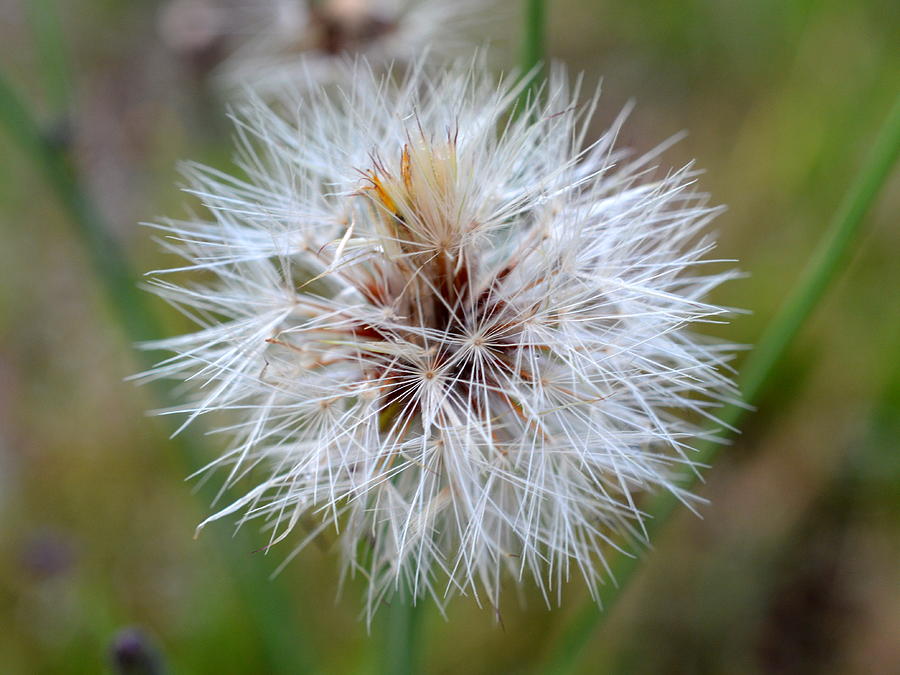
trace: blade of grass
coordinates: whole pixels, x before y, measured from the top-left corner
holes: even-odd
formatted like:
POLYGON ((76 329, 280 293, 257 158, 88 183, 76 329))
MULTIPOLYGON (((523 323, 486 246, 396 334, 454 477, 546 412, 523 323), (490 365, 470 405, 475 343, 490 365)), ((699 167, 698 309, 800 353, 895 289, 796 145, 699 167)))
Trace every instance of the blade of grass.
POLYGON ((50 109, 57 115, 68 111, 71 98, 71 84, 66 63, 66 54, 59 16, 56 10, 55 0, 30 0, 25 3, 28 19, 32 27, 32 34, 35 39, 35 50, 38 55, 44 88, 50 109))
MULTIPOLYGON (((148 304, 145 294, 137 288, 137 279, 120 248, 81 186, 65 145, 45 135, 30 112, 4 78, 0 74, 0 124, 36 163, 75 227, 109 303, 128 340, 134 342, 161 337, 165 333, 148 304)), ((256 547, 241 530, 234 538, 227 538, 221 529, 214 528, 216 552, 221 553, 255 626, 259 627, 261 641, 265 648, 271 671, 285 674, 312 671, 309 646, 303 643, 303 632, 297 622, 288 594, 271 582, 260 558, 249 554, 256 547)), ((185 434, 174 438, 172 445, 189 474, 205 463, 208 457, 194 436, 185 434)), ((210 504, 216 495, 213 485, 203 483, 198 493, 210 504)), ((170 396, 164 385, 160 384, 155 391, 164 402, 170 396)))
MULTIPOLYGON (((528 110, 535 97, 541 95, 543 74, 545 8, 543 0, 525 0, 523 9, 524 17, 521 51, 521 77, 524 84, 518 98, 514 115, 518 116, 528 110)), ((531 115, 537 114, 533 110, 531 115)))
POLYGON ((545 11, 545 0, 525 0, 524 11, 524 33, 521 52, 521 58, 522 72, 524 76, 532 75, 532 87, 540 78, 542 69, 539 67, 544 59, 545 11))
MULTIPOLYGON (((792 342, 837 275, 853 244, 858 238, 864 218, 890 174, 900 154, 900 97, 898 97, 874 145, 869 159, 851 187, 797 284, 780 310, 773 319, 744 365, 739 382, 744 404, 754 404, 786 354, 792 342)), ((572 671, 582 650, 610 612, 639 567, 640 558, 618 554, 611 562, 612 577, 616 581, 601 588, 599 598, 602 611, 593 603, 581 609, 563 630, 544 663, 537 671, 543 673, 567 673, 572 671)), ((657 496, 648 507, 647 533, 653 538, 679 506, 677 498, 667 491, 657 496)), ((724 426, 736 427, 747 413, 747 406, 730 405, 722 410, 719 417, 724 426)), ((695 461, 701 464, 710 464, 723 445, 719 443, 707 442, 698 445, 695 461)), ((682 483, 682 487, 690 487, 696 480, 689 476, 682 483)))

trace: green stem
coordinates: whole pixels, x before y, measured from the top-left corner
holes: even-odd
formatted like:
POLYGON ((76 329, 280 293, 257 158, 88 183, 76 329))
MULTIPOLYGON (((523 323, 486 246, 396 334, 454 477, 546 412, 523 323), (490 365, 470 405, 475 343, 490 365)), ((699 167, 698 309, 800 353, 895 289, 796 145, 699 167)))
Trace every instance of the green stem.
POLYGON ((528 90, 533 89, 540 81, 542 68, 540 67, 544 60, 544 48, 545 6, 544 0, 525 0, 524 12, 525 16, 521 58, 522 72, 523 77, 530 77, 531 81, 528 90))
MULTIPOLYGON (((794 339, 842 267, 843 262, 859 235, 863 218, 889 176, 900 152, 900 97, 898 97, 876 142, 868 162, 846 196, 794 290, 770 324, 743 367, 739 383, 745 404, 755 404, 769 379, 780 364, 794 339)), ((612 575, 616 583, 603 586, 599 594, 601 610, 593 603, 581 609, 563 630, 544 667, 537 669, 542 673, 566 673, 572 671, 579 655, 615 604, 639 567, 639 558, 618 554, 611 562, 612 575)), ((656 495, 648 507, 648 534, 652 537, 661 529, 680 503, 671 492, 656 495)), ((724 426, 736 427, 747 413, 747 406, 731 405, 722 410, 719 417, 724 426)), ((710 464, 722 446, 720 442, 705 442, 697 445, 696 463, 710 464)), ((690 487, 696 481, 693 475, 682 480, 682 487, 690 487)))
POLYGON ((384 650, 382 654, 381 672, 387 675, 412 675, 417 672, 419 626, 421 613, 418 607, 413 606, 407 594, 401 592, 397 592, 389 607, 385 608, 386 614, 384 626, 384 650))
MULTIPOLYGON (((129 341, 136 342, 162 336, 165 332, 148 305, 147 295, 138 289, 136 276, 126 261, 123 251, 109 233, 99 214, 81 186, 66 146, 45 135, 31 114, 4 78, 0 75, 0 124, 6 127, 11 137, 37 164, 75 226, 109 302, 129 341)), ((220 528, 213 528, 216 548, 222 555, 253 622, 259 629, 272 671, 286 674, 310 671, 307 649, 288 596, 271 582, 261 559, 249 553, 257 547, 242 531, 232 539, 220 528)), ((189 473, 206 462, 207 455, 191 435, 185 434, 174 438, 172 445, 189 473)), ((200 490, 201 497, 211 504, 216 494, 212 485, 203 483, 200 490)), ((156 385, 161 399, 169 398, 168 390, 161 383, 156 385)))
POLYGON ((55 0, 29 0, 25 5, 35 42, 35 51, 39 56, 42 78, 50 107, 56 115, 68 111, 71 97, 71 85, 66 64, 66 51, 58 14, 55 7, 55 0))
POLYGON ((143 295, 137 288, 135 280, 117 244, 102 224, 99 215, 79 185, 64 142, 48 138, 4 78, 0 75, 0 122, 5 125, 14 141, 18 142, 26 153, 33 157, 70 217, 86 245, 86 250, 110 302, 128 337, 138 340, 160 335, 161 331, 146 310, 143 295))

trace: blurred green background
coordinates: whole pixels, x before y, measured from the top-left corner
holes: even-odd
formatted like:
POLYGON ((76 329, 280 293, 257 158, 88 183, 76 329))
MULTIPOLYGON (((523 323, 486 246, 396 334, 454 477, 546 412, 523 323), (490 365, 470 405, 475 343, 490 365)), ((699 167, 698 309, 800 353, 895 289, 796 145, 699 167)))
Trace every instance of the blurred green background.
MULTIPOLYGON (((259 626, 224 561, 229 523, 214 525, 224 537, 193 538, 194 526, 210 511, 183 480, 188 471, 159 420, 144 413, 157 405, 150 390, 122 381, 141 367, 105 302, 74 229, 36 168, 3 130, 0 144, 0 673, 111 673, 110 648, 122 628, 137 627, 175 673, 265 673, 269 670, 259 626)), ((736 442, 705 475, 703 519, 681 513, 646 555, 644 568, 579 662, 583 673, 900 673, 900 264, 900 173, 895 172, 871 213, 866 235, 736 442)), ((638 102, 622 141, 643 151, 684 128, 691 134, 666 155, 673 166, 695 158, 707 171, 700 184, 729 209, 717 222, 721 257, 737 258, 750 276, 720 289, 718 302, 753 310, 717 332, 737 342, 753 342, 792 285, 860 166, 900 87, 900 10, 895 0, 558 0, 549 3, 548 54, 604 82, 597 131, 631 98, 638 102)), ((159 267, 164 260, 139 221, 183 213, 176 163, 185 157, 227 167, 230 154, 224 108, 204 85, 203 68, 166 48, 157 28, 160 3, 147 0, 67 0, 58 3, 75 94, 68 124, 40 84, 41 67, 27 9, 42 11, 44 0, 0 0, 1 69, 54 132, 68 137, 90 192, 139 271, 159 267)), ((547 609, 531 589, 507 589, 499 626, 494 613, 464 598, 451 602, 446 622, 430 603, 416 612, 423 673, 525 673, 584 599, 582 583, 568 586, 563 608, 547 609)), ((285 570, 275 585, 291 616, 271 616, 276 625, 299 626, 297 646, 313 651, 317 672, 374 673, 386 640, 378 625, 369 636, 358 619, 363 585, 352 580, 336 600, 338 576, 335 551, 312 545, 285 570)), ((288 544, 251 563, 272 571, 291 550, 288 544)), ((250 528, 234 555, 249 558, 263 541, 250 528)), ((171 334, 187 325, 153 299, 171 334)), ((507 42, 517 39, 511 21, 507 42)))

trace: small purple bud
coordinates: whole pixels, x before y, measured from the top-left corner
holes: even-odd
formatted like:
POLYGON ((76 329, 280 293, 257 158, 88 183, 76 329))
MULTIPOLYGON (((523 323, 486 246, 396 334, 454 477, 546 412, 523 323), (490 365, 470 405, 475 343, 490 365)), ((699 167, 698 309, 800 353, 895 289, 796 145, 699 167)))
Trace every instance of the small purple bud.
POLYGON ((120 630, 113 639, 111 649, 111 659, 114 672, 120 675, 162 675, 164 671, 161 657, 144 632, 137 628, 130 627, 120 630))

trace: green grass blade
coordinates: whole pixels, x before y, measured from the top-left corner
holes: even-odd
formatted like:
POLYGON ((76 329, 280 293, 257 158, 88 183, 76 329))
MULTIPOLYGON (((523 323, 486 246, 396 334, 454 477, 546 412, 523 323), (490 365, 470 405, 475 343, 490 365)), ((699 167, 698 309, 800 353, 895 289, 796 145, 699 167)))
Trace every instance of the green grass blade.
POLYGON ((136 286, 136 280, 117 245, 101 222, 99 215, 79 185, 68 156, 68 149, 47 137, 4 78, 0 76, 0 121, 7 129, 13 139, 35 160, 53 191, 57 196, 85 244, 85 249, 108 297, 111 306, 129 338, 137 340, 148 339, 161 335, 161 330, 146 309, 143 295, 136 286))
MULTIPOLYGON (((864 217, 891 173, 900 153, 900 97, 898 97, 863 169, 848 192, 799 281, 783 306, 771 322, 743 367, 739 382, 744 402, 751 405, 757 402, 762 391, 786 354, 791 344, 835 277, 859 235, 864 217)), ((609 613, 639 567, 640 559, 619 554, 610 562, 616 584, 606 584, 599 593, 602 611, 593 603, 581 609, 561 633, 543 666, 536 670, 542 673, 567 673, 572 671, 581 652, 609 613)), ((671 493, 667 492, 656 496, 647 509, 649 516, 647 524, 648 534, 653 538, 680 504, 671 493)), ((747 412, 747 407, 732 405, 721 410, 719 418, 726 426, 737 426, 747 412)), ((702 464, 710 464, 723 445, 717 443, 698 443, 695 461, 702 464)), ((684 487, 692 485, 695 479, 691 477, 682 482, 684 487)))
POLYGON ((540 70, 538 66, 543 63, 545 56, 544 52, 545 18, 545 0, 525 0, 524 11, 524 33, 521 52, 521 63, 523 76, 533 72, 532 84, 540 80, 540 70))
POLYGON ((43 83, 48 105, 55 115, 69 111, 72 87, 66 62, 66 50, 55 0, 28 0, 25 5, 35 42, 35 50, 38 55, 43 83))

